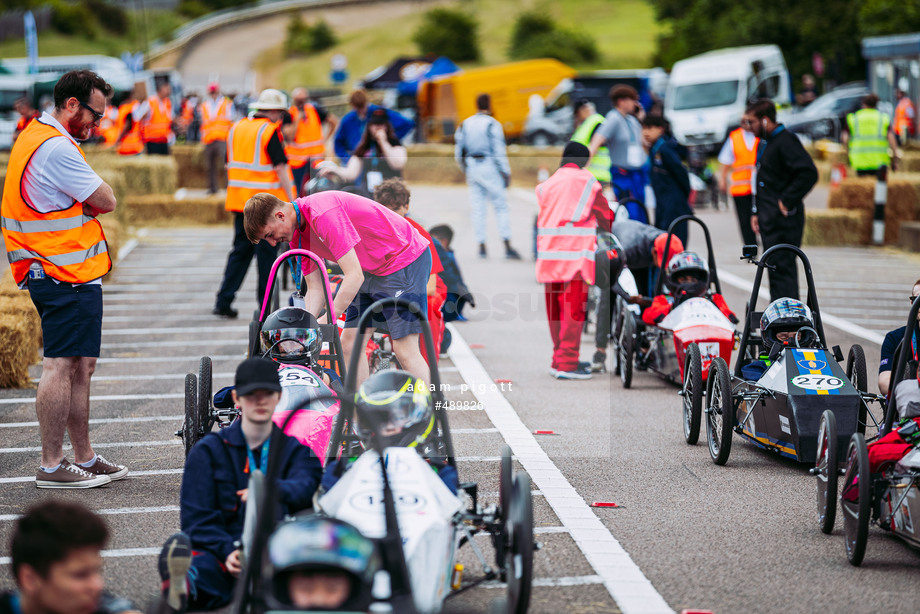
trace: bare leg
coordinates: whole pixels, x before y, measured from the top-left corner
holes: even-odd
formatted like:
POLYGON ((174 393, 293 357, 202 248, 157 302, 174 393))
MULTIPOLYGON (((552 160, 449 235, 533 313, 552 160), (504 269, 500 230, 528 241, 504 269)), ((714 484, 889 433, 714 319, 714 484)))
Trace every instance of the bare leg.
POLYGON ((89 401, 90 391, 90 381, 95 369, 97 359, 93 357, 81 357, 74 375, 71 389, 70 410, 67 422, 67 428, 74 451, 74 462, 79 463, 89 462, 95 455, 90 443, 89 432, 89 422, 90 405, 89 401))
POLYGON ((43 368, 36 396, 36 411, 39 423, 42 444, 41 465, 48 468, 58 465, 64 457, 63 450, 63 438, 68 424, 72 401, 73 383, 80 359, 76 357, 45 357, 43 361, 43 368))
MULTIPOLYGON (((342 331, 341 340, 346 367, 350 364, 350 359, 357 334, 357 328, 346 328, 342 331)), ((357 376, 355 386, 358 387, 369 377, 369 368, 368 361, 362 357, 358 359, 357 376)), ((363 353, 367 344, 367 340, 375 329, 366 329, 363 340, 359 346, 359 352, 363 353)))
POLYGON ((404 369, 417 377, 430 384, 430 372, 428 364, 422 356, 419 347, 419 334, 411 334, 399 339, 392 339, 394 351, 403 368, 404 369))

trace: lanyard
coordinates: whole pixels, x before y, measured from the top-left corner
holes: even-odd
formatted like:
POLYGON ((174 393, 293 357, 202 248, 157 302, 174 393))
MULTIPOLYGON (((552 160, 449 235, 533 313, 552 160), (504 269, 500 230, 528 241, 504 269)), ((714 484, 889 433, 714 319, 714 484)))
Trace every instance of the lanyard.
POLYGON ((20 601, 20 596, 17 594, 12 594, 9 598, 9 602, 11 610, 15 614, 23 614, 20 601))
MULTIPOLYGON (((263 474, 267 473, 268 458, 269 452, 269 448, 271 436, 263 443, 261 451, 260 469, 263 474)), ((248 467, 250 474, 255 466, 255 460, 252 451, 247 444, 246 448, 248 459, 248 467)))
MULTIPOLYGON (((301 256, 294 256, 294 265, 291 269, 291 274, 296 293, 302 296, 300 285, 301 273, 301 256)), ((302 220, 302 215, 298 205, 294 202, 293 204, 295 212, 298 234, 298 248, 302 250, 302 238, 303 234, 300 231, 302 220)))

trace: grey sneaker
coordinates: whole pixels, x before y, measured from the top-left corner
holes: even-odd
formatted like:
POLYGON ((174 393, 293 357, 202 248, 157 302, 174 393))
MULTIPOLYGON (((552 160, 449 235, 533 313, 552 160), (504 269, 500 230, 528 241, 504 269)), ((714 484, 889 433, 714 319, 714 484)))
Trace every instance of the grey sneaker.
POLYGON ((129 472, 128 468, 108 461, 102 456, 97 454, 95 463, 89 467, 84 467, 80 466, 80 468, 89 473, 95 475, 107 475, 111 481, 119 480, 127 476, 129 472))
POLYGON ((107 475, 95 475, 71 463, 67 459, 63 459, 57 470, 51 474, 39 469, 36 476, 36 488, 68 488, 73 489, 98 487, 111 483, 111 478, 107 475))
POLYGON ((557 371, 554 375, 555 379, 572 380, 587 380, 592 378, 590 366, 580 365, 574 371, 557 371))
POLYGON ((159 556, 158 567, 163 585, 163 596, 171 612, 186 612, 188 605, 187 574, 192 564, 192 549, 189 537, 184 532, 178 532, 169 537, 165 543, 159 556))
POLYGON ((593 357, 591 365, 591 373, 602 373, 606 372, 606 362, 607 354, 604 352, 596 351, 593 357))

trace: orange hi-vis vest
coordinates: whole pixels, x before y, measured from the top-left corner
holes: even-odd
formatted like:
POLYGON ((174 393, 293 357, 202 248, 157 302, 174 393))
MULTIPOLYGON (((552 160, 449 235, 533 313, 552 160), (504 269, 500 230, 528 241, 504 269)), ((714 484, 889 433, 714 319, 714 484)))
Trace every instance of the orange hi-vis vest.
POLYGON ((894 126, 895 133, 901 137, 914 134, 914 118, 911 118, 908 111, 913 109, 913 104, 908 96, 904 96, 898 103, 895 109, 894 126))
POLYGON ((228 185, 225 209, 234 212, 242 212, 248 199, 259 192, 266 192, 276 196, 284 201, 288 201, 288 196, 281 183, 266 150, 270 138, 279 129, 278 125, 265 118, 245 118, 234 124, 228 134, 227 142, 228 162, 228 185))
POLYGON ((141 135, 144 142, 168 142, 171 132, 171 126, 173 118, 172 106, 169 98, 162 100, 157 96, 153 96, 148 99, 150 107, 150 112, 141 123, 141 135))
POLYGON ((756 167, 756 158, 759 139, 755 137, 753 147, 749 150, 745 142, 742 128, 737 128, 729 134, 734 154, 734 158, 729 179, 730 191, 731 196, 747 196, 753 194, 751 185, 753 172, 756 167))
POLYGON ((227 97, 222 97, 214 115, 211 115, 210 108, 212 100, 208 99, 204 101, 200 104, 201 121, 201 141, 206 144, 213 142, 226 140, 230 129, 232 125, 230 118, 230 108, 231 102, 227 97))
POLYGON ((589 284, 593 284, 595 279, 596 220, 592 210, 593 204, 602 187, 590 171, 574 167, 562 167, 536 188, 538 204, 536 278, 541 283, 570 281, 579 276, 589 284))
MULTIPOLYGON (((143 142, 141 136, 141 127, 140 123, 132 120, 132 124, 130 130, 126 133, 117 147, 117 153, 124 155, 135 155, 141 153, 144 149, 143 142)), ((118 112, 117 129, 120 136, 128 119, 132 114, 139 102, 135 101, 128 101, 119 106, 118 112)))
POLYGON ((102 137, 104 146, 113 146, 119 136, 118 126, 119 112, 117 108, 107 104, 104 116, 99 123, 98 132, 102 137))
POLYGON ((322 125, 317 112, 310 103, 304 105, 304 112, 302 116, 296 106, 291 106, 289 110, 297 127, 293 142, 285 146, 285 152, 292 168, 302 168, 312 157, 323 156, 325 152, 322 125))
MULTIPOLYGON (((84 283, 103 277, 112 267, 102 226, 95 218, 83 214, 83 203, 75 202, 68 209, 43 213, 39 212, 26 201, 23 192, 23 177, 32 157, 41 145, 52 138, 67 138, 56 128, 35 119, 18 138, 12 149, 0 207, 2 219, 2 232, 13 276, 17 283, 22 283, 34 261, 41 262, 46 274, 59 281, 70 283, 84 283)), ((82 150, 74 144, 82 156, 82 150)))

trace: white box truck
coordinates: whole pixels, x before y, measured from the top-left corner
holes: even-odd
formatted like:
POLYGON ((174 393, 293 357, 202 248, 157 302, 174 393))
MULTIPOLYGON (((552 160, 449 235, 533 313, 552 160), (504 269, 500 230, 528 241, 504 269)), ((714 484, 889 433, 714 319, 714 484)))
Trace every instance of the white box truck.
POLYGON ((670 121, 674 135, 682 145, 697 147, 706 151, 715 151, 721 146, 730 131, 738 127, 744 111, 750 101, 760 98, 771 98, 779 108, 791 104, 791 92, 788 71, 781 51, 777 45, 757 45, 716 50, 676 62, 670 75, 665 100, 665 116, 670 121))

